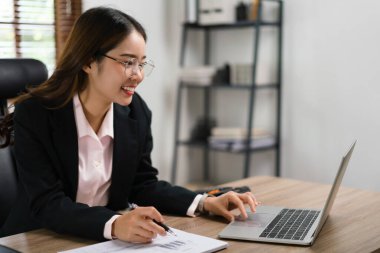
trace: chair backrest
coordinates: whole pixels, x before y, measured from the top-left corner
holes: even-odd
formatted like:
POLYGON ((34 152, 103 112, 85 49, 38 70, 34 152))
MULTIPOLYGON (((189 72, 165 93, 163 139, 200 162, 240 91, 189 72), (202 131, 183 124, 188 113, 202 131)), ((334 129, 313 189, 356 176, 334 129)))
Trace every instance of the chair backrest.
MULTIPOLYGON (((13 98, 30 86, 35 86, 40 84, 47 79, 48 74, 46 66, 40 61, 32 59, 0 59, 0 121, 7 113, 7 99, 13 98)), ((13 147, 10 146, 0 149, 0 227, 2 226, 10 211, 17 195, 17 175, 15 158, 13 154, 13 147)), ((1 139, 0 137, 0 143, 3 143, 1 139)))
POLYGON ((17 192, 17 178, 15 162, 12 150, 12 147, 8 146, 8 147, 0 149, 0 187, 1 185, 0 193, 0 228, 6 219, 13 204, 16 198, 17 192))
POLYGON ((0 118, 6 114, 7 108, 7 99, 15 97, 19 94, 24 91, 26 87, 31 86, 35 86, 40 84, 47 79, 48 74, 46 66, 40 61, 33 59, 26 59, 20 58, 18 59, 0 59, 0 118))

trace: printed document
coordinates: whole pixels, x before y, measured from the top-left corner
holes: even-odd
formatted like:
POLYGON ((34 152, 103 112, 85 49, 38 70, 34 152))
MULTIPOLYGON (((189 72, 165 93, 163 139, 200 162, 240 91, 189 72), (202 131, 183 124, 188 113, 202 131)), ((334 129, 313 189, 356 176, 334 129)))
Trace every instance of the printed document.
POLYGON ((158 235, 151 243, 145 244, 129 243, 118 240, 114 240, 95 244, 71 250, 60 252, 63 253, 109 253, 116 252, 120 253, 137 252, 144 252, 167 253, 177 252, 198 253, 214 252, 226 248, 229 244, 223 241, 207 237, 194 234, 171 228, 177 236, 172 235, 168 233, 166 236, 162 236, 158 235))

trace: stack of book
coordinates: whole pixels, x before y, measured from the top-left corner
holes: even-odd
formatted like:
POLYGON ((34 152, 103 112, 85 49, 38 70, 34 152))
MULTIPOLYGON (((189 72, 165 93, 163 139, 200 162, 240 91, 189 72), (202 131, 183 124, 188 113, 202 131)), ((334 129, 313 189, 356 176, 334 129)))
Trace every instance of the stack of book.
POLYGON ((197 85, 210 85, 216 72, 217 68, 214 66, 196 66, 192 67, 186 67, 181 70, 180 76, 180 80, 183 82, 189 83, 197 85))
MULTIPOLYGON (((208 140, 210 147, 217 149, 221 149, 233 151, 237 152, 242 151, 246 149, 246 141, 248 133, 248 130, 244 128, 223 128, 217 127, 212 129, 211 134, 208 140)), ((274 145, 276 140, 269 132, 263 129, 259 128, 253 128, 251 140, 249 144, 249 149, 261 148, 269 146, 274 145)))
POLYGON ((252 64, 246 63, 242 63, 240 64, 230 64, 230 81, 232 85, 252 85, 253 82, 252 77, 252 64))

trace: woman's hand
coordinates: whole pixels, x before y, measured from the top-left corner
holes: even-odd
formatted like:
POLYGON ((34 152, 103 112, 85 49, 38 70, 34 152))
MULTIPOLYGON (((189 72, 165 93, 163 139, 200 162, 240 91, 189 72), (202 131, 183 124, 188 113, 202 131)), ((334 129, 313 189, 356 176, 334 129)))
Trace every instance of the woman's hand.
POLYGON ((204 210, 212 213, 218 215, 225 217, 228 221, 233 221, 235 217, 230 211, 236 208, 238 208, 240 212, 242 218, 244 219, 248 218, 248 216, 244 206, 244 204, 248 204, 252 212, 256 212, 256 207, 259 203, 251 192, 241 193, 236 193, 231 191, 217 197, 206 197, 204 204, 204 210))
POLYGON ((124 214, 119 217, 113 222, 112 229, 112 235, 116 237, 121 240, 136 243, 146 243, 151 242, 153 238, 157 237, 157 233, 163 236, 166 235, 166 231, 160 226, 154 223, 153 219, 160 222, 164 221, 160 213, 153 207, 138 207, 133 210, 124 214))

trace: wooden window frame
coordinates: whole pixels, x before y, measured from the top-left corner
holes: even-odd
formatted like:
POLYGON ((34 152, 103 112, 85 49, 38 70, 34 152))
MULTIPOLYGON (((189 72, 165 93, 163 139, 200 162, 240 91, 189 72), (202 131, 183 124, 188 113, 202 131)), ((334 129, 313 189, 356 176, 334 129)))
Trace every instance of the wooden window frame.
MULTIPOLYGON (((77 18, 81 15, 82 11, 82 0, 54 0, 54 23, 50 25, 54 25, 55 49, 55 55, 56 61, 63 50, 64 45, 75 22, 77 18)), ((20 25, 26 24, 31 25, 48 25, 48 24, 41 24, 34 22, 20 23, 20 14, 22 5, 19 2, 19 0, 13 0, 13 20, 9 22, 0 22, 0 23, 9 24, 13 25, 14 35, 14 43, 15 57, 19 58, 23 57, 22 53, 21 40, 21 34, 20 25)))
POLYGON ((82 12, 82 0, 54 0, 55 12, 55 27, 56 49, 56 58, 58 58, 64 48, 65 43, 76 20, 80 16, 82 12))

